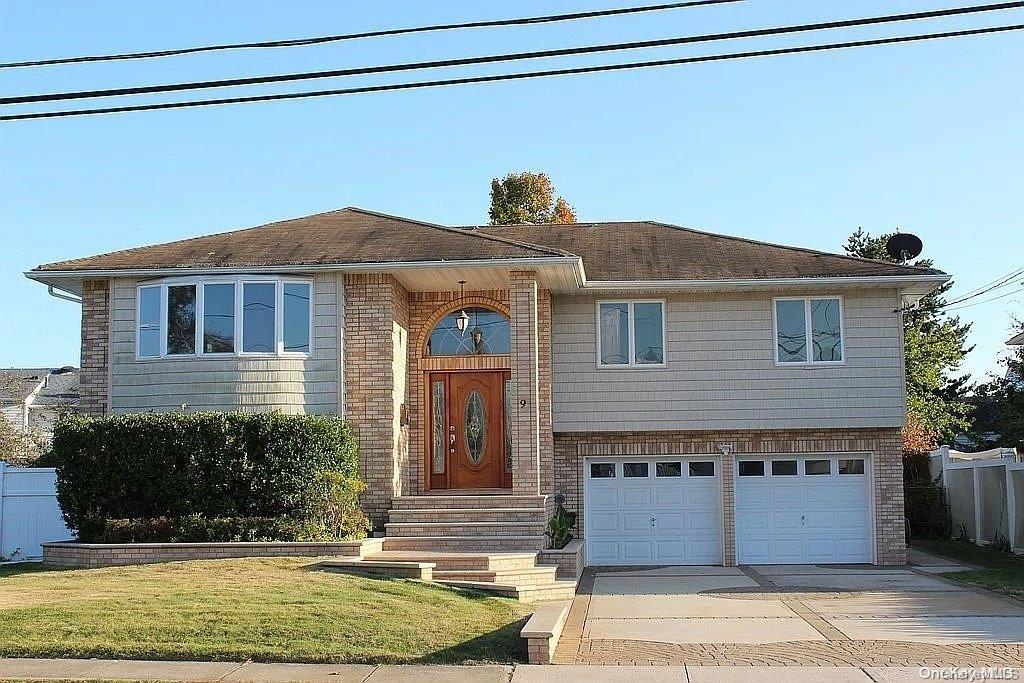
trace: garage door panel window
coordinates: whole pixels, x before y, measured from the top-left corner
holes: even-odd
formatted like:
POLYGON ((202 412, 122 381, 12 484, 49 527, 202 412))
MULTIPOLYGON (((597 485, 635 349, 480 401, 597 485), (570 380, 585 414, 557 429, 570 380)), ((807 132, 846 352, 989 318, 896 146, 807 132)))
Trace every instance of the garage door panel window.
POLYGON ((590 463, 590 476, 592 479, 613 478, 616 476, 616 468, 614 463, 590 463))
POLYGON ((764 461, 754 461, 740 461, 739 464, 738 471, 740 477, 763 477, 765 472, 764 461))
POLYGON ((626 478, 647 478, 649 472, 648 463, 644 462, 637 462, 633 463, 623 463, 623 476, 626 478))
POLYGON ((831 475, 831 460, 804 460, 805 474, 810 476, 827 475, 831 475))
POLYGON ((674 462, 660 462, 656 463, 656 477, 662 478, 667 477, 682 477, 682 463, 678 461, 674 462))
POLYGON ((838 463, 838 473, 841 475, 861 475, 865 474, 864 459, 840 459, 838 463))
POLYGON ((690 477, 715 477, 715 463, 712 461, 692 461, 688 463, 688 472, 690 477))
POLYGON ((798 464, 796 460, 774 460, 771 464, 771 473, 773 477, 782 476, 795 476, 798 472, 798 464))
POLYGON ((818 298, 784 298, 774 300, 775 358, 777 364, 835 364, 844 362, 843 341, 842 300, 839 296, 818 298))

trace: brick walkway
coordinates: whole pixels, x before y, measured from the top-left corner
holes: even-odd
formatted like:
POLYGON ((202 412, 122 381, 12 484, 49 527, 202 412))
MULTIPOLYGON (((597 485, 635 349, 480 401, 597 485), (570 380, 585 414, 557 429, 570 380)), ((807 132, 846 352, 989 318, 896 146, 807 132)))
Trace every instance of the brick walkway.
POLYGON ((553 660, 555 664, 643 665, 788 666, 916 667, 923 666, 1005 666, 1024 667, 1024 643, 977 643, 935 644, 881 640, 852 640, 830 625, 802 601, 822 594, 777 592, 771 582, 753 572, 744 572, 763 585, 764 592, 746 593, 749 599, 780 599, 827 639, 822 641, 799 641, 763 644, 680 644, 633 640, 587 639, 583 634, 594 585, 595 573, 588 569, 581 580, 553 660))

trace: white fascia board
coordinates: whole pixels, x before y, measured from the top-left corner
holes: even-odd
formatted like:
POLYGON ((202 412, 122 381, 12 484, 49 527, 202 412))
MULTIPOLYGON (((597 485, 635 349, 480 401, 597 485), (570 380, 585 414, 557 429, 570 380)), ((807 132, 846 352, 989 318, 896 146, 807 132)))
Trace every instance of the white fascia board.
POLYGON ((829 288, 839 286, 893 286, 906 293, 915 293, 919 290, 923 295, 950 279, 949 275, 921 275, 899 276, 868 276, 785 278, 763 278, 716 280, 600 281, 589 281, 584 284, 584 289, 605 290, 628 290, 632 289, 694 291, 741 289, 766 290, 794 287, 829 288))
POLYGON ((27 271, 23 274, 28 278, 77 295, 79 290, 67 288, 66 281, 79 282, 83 280, 122 277, 132 277, 137 278, 245 274, 282 274, 324 272, 359 273, 364 272, 381 272, 465 267, 470 268, 490 267, 506 269, 511 268, 532 268, 550 266, 569 266, 573 268, 576 282, 580 286, 585 280, 581 258, 576 256, 538 257, 423 261, 401 262, 383 262, 348 264, 299 264, 264 266, 196 267, 129 269, 103 269, 60 271, 27 271))

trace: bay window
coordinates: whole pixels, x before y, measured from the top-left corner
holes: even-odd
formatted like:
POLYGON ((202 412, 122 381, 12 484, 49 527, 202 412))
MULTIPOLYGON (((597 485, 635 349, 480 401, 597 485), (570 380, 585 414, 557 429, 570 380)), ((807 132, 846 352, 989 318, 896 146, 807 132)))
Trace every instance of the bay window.
POLYGON ((307 355, 311 349, 311 324, 312 286, 310 281, 282 278, 219 277, 186 282, 174 281, 139 286, 137 296, 136 348, 139 359, 166 357, 244 355, 307 355))

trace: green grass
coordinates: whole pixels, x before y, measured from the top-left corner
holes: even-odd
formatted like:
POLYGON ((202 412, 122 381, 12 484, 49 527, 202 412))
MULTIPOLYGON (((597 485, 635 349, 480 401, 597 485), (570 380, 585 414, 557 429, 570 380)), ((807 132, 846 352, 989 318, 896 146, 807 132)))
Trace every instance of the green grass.
POLYGON ((0 656, 130 658, 304 662, 443 663, 524 661, 525 653, 519 633, 528 611, 515 601, 462 592, 413 581, 363 578, 319 571, 310 557, 186 562, 118 568, 53 571, 34 564, 0 567, 0 656))
POLYGON ((945 573, 942 576, 960 583, 976 586, 1024 599, 1024 557, 1010 553, 997 551, 967 542, 950 540, 946 541, 922 540, 913 543, 914 547, 933 554, 942 556, 981 568, 973 571, 945 573))

